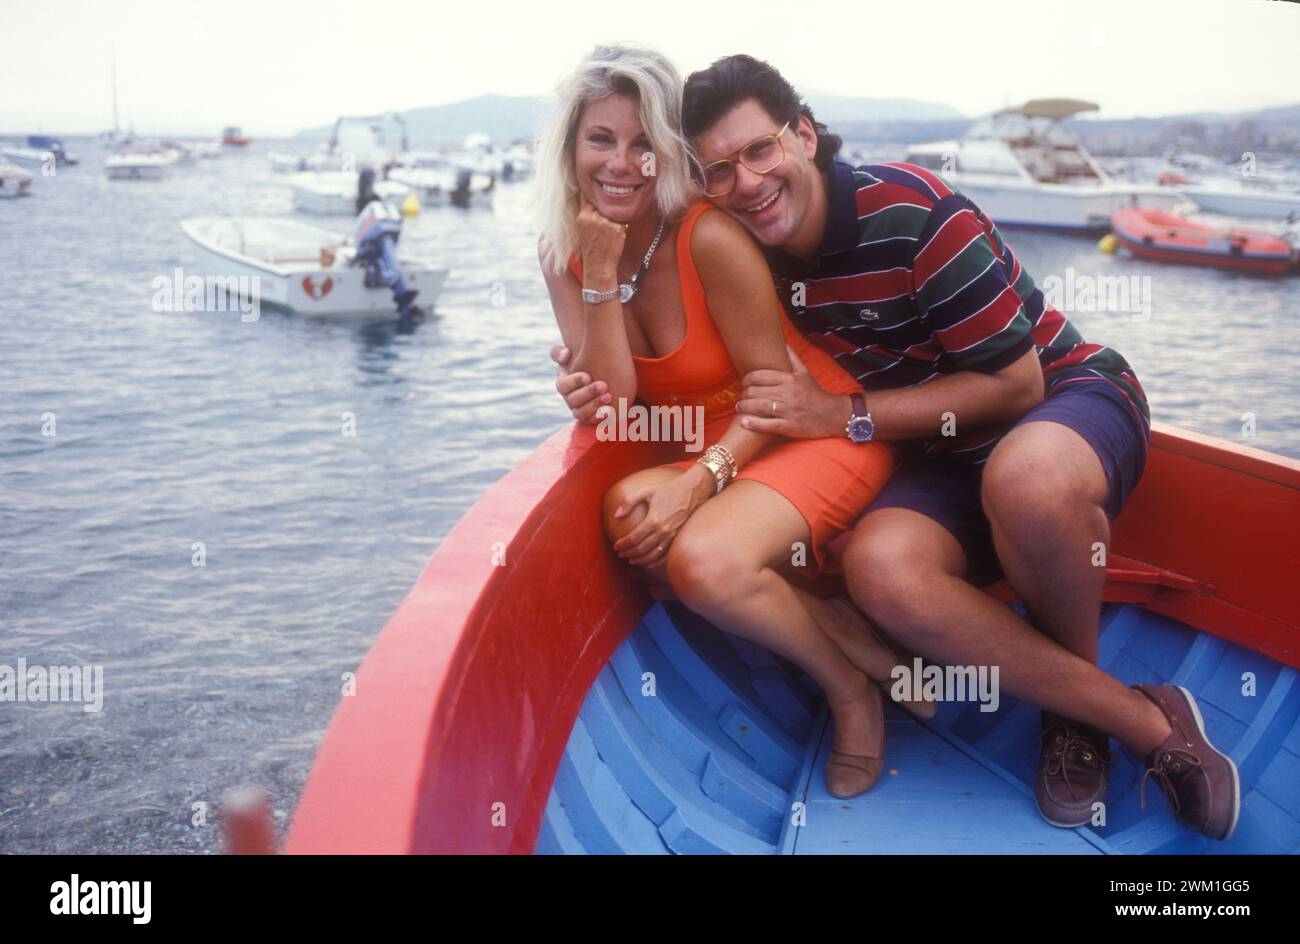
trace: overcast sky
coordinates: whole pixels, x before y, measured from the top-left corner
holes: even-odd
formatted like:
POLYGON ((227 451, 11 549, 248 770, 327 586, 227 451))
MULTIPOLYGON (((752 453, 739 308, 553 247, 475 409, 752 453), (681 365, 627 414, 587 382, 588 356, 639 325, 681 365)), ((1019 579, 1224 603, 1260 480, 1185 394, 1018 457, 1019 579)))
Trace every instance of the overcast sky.
POLYGON ((1063 96, 1097 101, 1105 118, 1210 110, 1242 110, 1300 102, 1300 4, 1267 0, 1091 0, 1082 4, 1037 0, 723 0, 601 0, 454 0, 367 2, 248 0, 97 2, 0 0, 0 131, 94 132, 111 127, 110 49, 116 48, 121 124, 146 132, 213 134, 226 124, 240 124, 253 135, 277 135, 331 122, 336 116, 442 104, 485 93, 544 94, 597 41, 634 40, 660 48, 686 73, 734 51, 767 58, 799 86, 848 95, 911 98, 946 103, 971 116, 1029 98, 1063 96))

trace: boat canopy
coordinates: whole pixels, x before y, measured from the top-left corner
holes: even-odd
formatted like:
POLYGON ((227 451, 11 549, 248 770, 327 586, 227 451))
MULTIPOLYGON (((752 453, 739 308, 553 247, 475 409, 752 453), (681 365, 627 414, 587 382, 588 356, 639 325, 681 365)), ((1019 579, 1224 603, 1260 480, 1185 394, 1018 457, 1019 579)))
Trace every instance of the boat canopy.
POLYGON ((1061 120, 1083 112, 1100 111, 1097 104, 1080 100, 1068 99, 1039 99, 1029 101, 1020 106, 1001 110, 997 115, 1020 115, 1030 118, 1041 118, 1053 120, 1061 120))

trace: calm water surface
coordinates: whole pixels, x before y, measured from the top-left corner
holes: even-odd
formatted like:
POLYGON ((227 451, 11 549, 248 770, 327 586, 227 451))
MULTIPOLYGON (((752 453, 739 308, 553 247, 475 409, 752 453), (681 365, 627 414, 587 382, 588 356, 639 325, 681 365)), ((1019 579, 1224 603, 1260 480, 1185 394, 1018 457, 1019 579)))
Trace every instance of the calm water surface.
MULTIPOLYGON (((482 492, 566 420, 545 352, 556 334, 537 266, 525 186, 502 186, 493 211, 427 210, 405 228, 402 245, 453 270, 434 317, 407 335, 382 322, 326 321, 266 312, 253 324, 237 315, 155 312, 152 281, 197 261, 177 222, 192 215, 291 215, 289 186, 269 171, 264 146, 183 168, 159 183, 107 181, 95 142, 75 142, 84 163, 36 181, 34 198, 0 202, 0 665, 102 665, 105 710, 87 714, 79 705, 0 703, 0 852, 216 851, 221 845, 211 808, 229 785, 256 782, 271 791, 281 827, 291 813, 342 685, 451 526, 482 492), (199 803, 209 804, 208 826, 191 825, 199 803), (343 435, 343 414, 355 415, 356 436, 343 435), (192 564, 196 541, 205 546, 206 566, 192 564)), ((1151 397, 1156 419, 1300 458, 1300 366, 1294 347, 1300 280, 1268 281, 1104 257, 1084 238, 1010 234, 1032 274, 1148 276, 1149 321, 1124 313, 1070 312, 1088 338, 1111 343, 1128 356, 1151 397), (1254 414, 1256 436, 1241 435, 1246 413, 1254 414)))

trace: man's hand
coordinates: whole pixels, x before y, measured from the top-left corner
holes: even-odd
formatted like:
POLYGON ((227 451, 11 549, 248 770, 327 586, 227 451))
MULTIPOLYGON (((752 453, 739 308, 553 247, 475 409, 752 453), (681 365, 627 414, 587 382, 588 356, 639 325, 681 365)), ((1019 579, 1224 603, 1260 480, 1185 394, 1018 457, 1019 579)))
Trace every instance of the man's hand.
POLYGON ((569 374, 567 366, 571 357, 570 349, 562 345, 554 345, 549 354, 558 367, 556 386, 557 392, 563 397, 575 420, 581 425, 595 425, 599 420, 598 409, 612 402, 605 381, 592 382, 590 376, 581 372, 569 374))
POLYGON ((742 426, 753 431, 806 439, 845 436, 845 426, 852 411, 849 395, 832 394, 820 387, 793 350, 787 347, 794 373, 766 369, 749 372, 742 380, 744 388, 741 399, 737 404, 737 412, 742 415, 742 426))

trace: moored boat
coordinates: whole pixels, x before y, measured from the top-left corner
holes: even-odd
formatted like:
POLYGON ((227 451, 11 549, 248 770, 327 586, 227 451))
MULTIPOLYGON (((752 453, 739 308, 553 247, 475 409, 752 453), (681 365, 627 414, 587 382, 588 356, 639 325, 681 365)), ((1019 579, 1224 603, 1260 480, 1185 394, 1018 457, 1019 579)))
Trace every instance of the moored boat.
POLYGON ((345 159, 341 156, 322 151, 310 154, 298 154, 286 152, 272 152, 267 156, 273 173, 289 173, 329 171, 340 171, 345 167, 345 159))
POLYGON ((176 161, 176 155, 172 151, 147 149, 149 150, 128 150, 116 152, 105 158, 104 163, 105 171, 109 179, 120 180, 154 180, 164 178, 176 161))
MULTIPOLYGON (((366 267, 354 264, 356 243, 335 232, 283 218, 211 218, 185 219, 180 226, 198 250, 199 264, 195 274, 224 281, 235 287, 257 285, 255 300, 302 314, 335 315, 373 315, 394 312, 394 301, 386 285, 368 284, 366 267)), ((448 273, 426 261, 399 254, 397 260, 406 286, 416 291, 421 307, 432 308, 448 273)))
POLYGON ((57 154, 52 150, 11 143, 9 144, 0 144, 0 158, 9 163, 36 170, 41 170, 47 174, 52 173, 58 164, 57 154))
POLYGON ((22 168, 13 164, 0 163, 0 198, 13 198, 30 195, 31 191, 32 175, 22 168))
POLYGON ((1068 99, 1046 99, 1003 110, 976 123, 962 139, 913 145, 903 160, 935 172, 979 206, 998 226, 1056 230, 1081 233, 1104 232, 1113 213, 1130 205, 1170 210, 1178 200, 1178 194, 1159 187, 1117 181, 1109 176, 1076 137, 1061 122, 1077 114, 1097 110, 1096 104, 1068 99))
POLYGON ((454 205, 466 208, 473 207, 488 207, 492 205, 495 181, 491 176, 466 169, 419 167, 395 167, 389 171, 387 180, 408 186, 424 206, 454 205))
POLYGON ((1134 256, 1159 261, 1212 267, 1264 275, 1281 275, 1295 268, 1298 254, 1294 246, 1281 236, 1232 228, 1219 228, 1161 211, 1127 208, 1115 213, 1111 221, 1111 228, 1120 245, 1134 256))
MULTIPOLYGON (((654 444, 603 444, 589 427, 561 430, 484 495, 452 530, 377 640, 357 673, 355 693, 341 700, 301 798, 285 848, 290 853, 528 852, 958 853, 1300 852, 1300 602, 1293 585, 1300 563, 1300 462, 1157 425, 1145 476, 1114 528, 1108 563, 1100 650, 1102 667, 1125 682, 1172 682, 1196 694, 1209 735, 1241 769, 1241 817, 1232 839, 1217 844, 1179 825, 1160 800, 1139 806, 1140 766, 1116 749, 1104 823, 1076 830, 1051 827, 1035 812, 1032 787, 1038 753, 1038 710, 1005 697, 992 714, 971 703, 943 703, 936 718, 922 722, 889 706, 888 777, 853 801, 830 798, 821 777, 830 741, 825 706, 807 678, 775 656, 717 630, 675 603, 656 604, 608 548, 599 517, 600 498, 613 482, 659 459, 654 444)), ((1003 583, 987 589, 999 599, 1010 599, 1003 583)))
POLYGON ((201 140, 191 143, 191 149, 198 159, 213 159, 221 156, 222 148, 222 142, 219 140, 201 140))
POLYGON ((223 129, 222 136, 222 144, 229 146, 245 147, 251 144, 252 139, 242 133, 242 129, 236 126, 230 126, 223 129))
MULTIPOLYGON (((360 174, 352 171, 308 171, 293 174, 287 178, 292 191, 294 208, 302 212, 330 216, 355 216, 360 174)), ((407 185, 389 180, 374 180, 374 192, 382 199, 399 205, 411 190, 407 185)))
POLYGON ((26 142, 28 147, 53 153, 59 166, 72 166, 79 163, 79 159, 75 156, 68 153, 62 140, 48 135, 37 134, 28 136, 26 142))
POLYGON ((1182 193, 1204 211, 1234 217, 1280 220, 1300 220, 1300 189, 1289 189, 1280 183, 1256 178, 1243 177, 1238 179, 1226 179, 1218 178, 1189 183, 1180 188, 1182 193))

